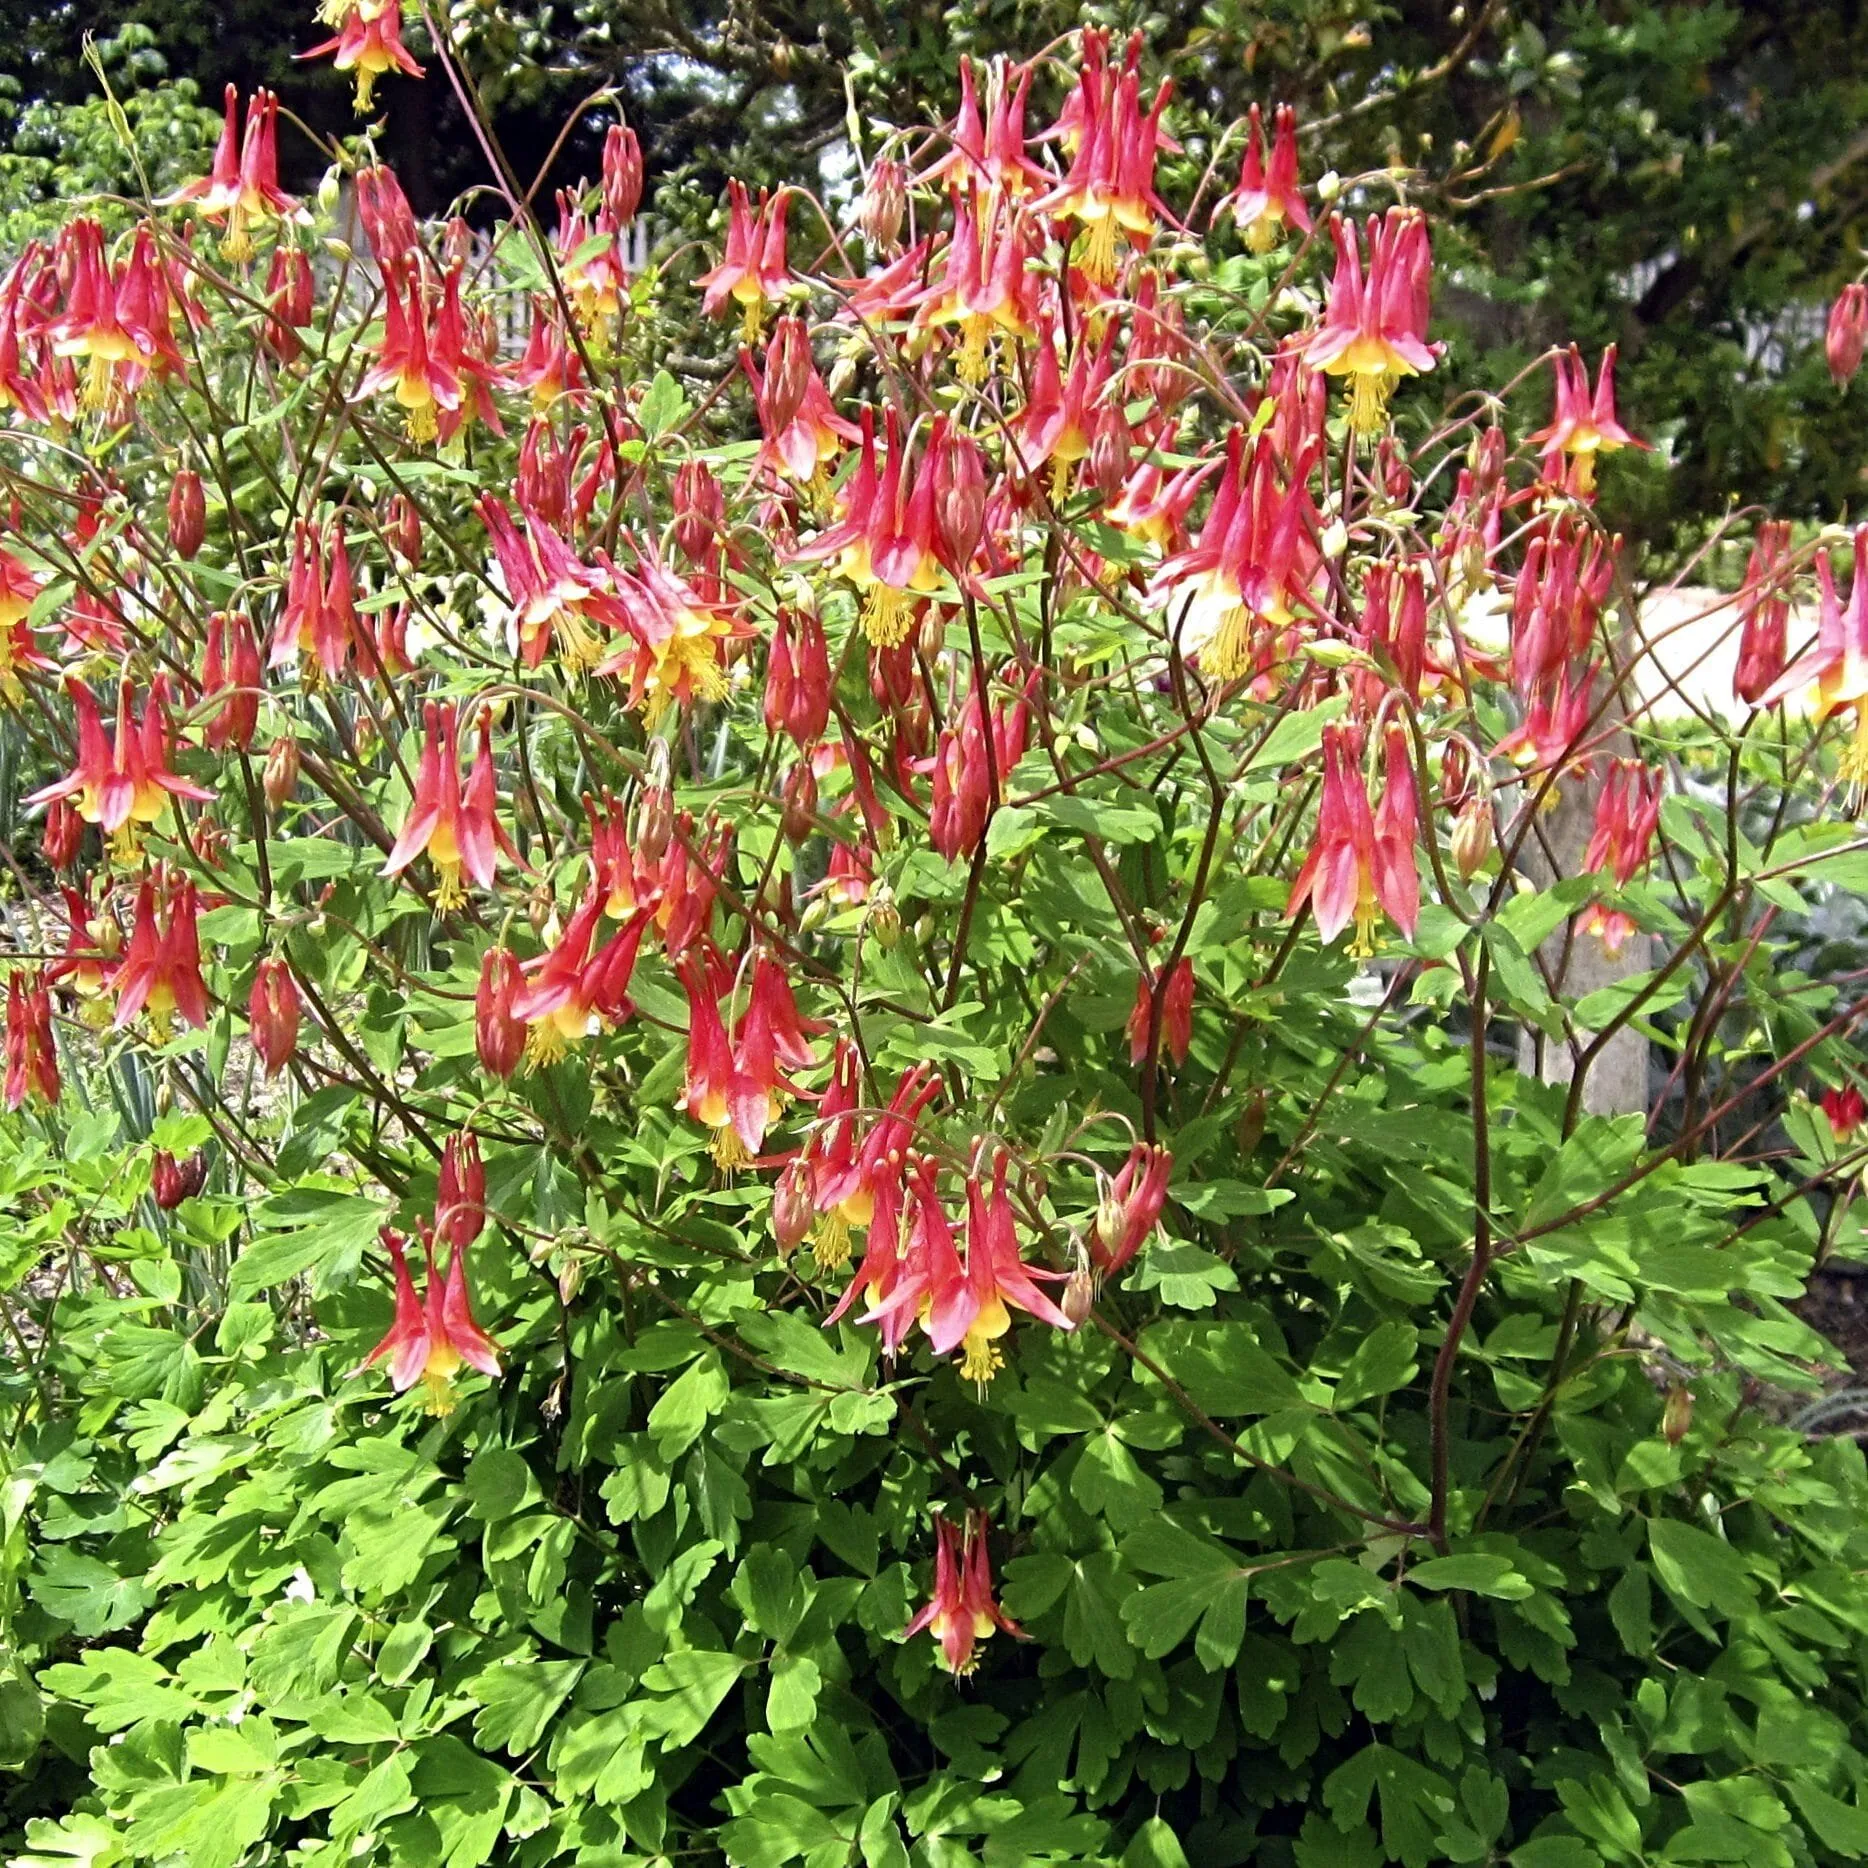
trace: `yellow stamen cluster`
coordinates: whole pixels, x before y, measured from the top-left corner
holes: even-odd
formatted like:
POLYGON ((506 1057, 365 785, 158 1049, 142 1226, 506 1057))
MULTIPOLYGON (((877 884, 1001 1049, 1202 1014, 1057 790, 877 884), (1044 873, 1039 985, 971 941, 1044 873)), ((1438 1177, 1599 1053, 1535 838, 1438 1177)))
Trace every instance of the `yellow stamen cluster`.
POLYGON ((834 1271, 847 1263, 851 1255, 851 1235, 848 1223, 840 1212, 833 1210, 819 1218, 810 1235, 810 1242, 819 1271, 834 1271))
POLYGON ((552 1018, 547 1017, 536 1020, 529 1026, 522 1059, 528 1074, 542 1067, 547 1067, 559 1061, 568 1053, 569 1039, 552 1018))
POLYGON ((963 1342, 960 1370, 962 1377, 984 1387, 1004 1365, 1003 1355, 989 1337, 970 1332, 963 1342))
POLYGON ((730 1125, 715 1129, 709 1152, 718 1167, 725 1172, 734 1172, 752 1166, 754 1157, 734 1128, 730 1125))
POLYGON ((879 648, 897 647, 908 638, 913 623, 913 607, 906 592, 878 581, 871 585, 864 598, 860 618, 863 634, 870 644, 879 648))

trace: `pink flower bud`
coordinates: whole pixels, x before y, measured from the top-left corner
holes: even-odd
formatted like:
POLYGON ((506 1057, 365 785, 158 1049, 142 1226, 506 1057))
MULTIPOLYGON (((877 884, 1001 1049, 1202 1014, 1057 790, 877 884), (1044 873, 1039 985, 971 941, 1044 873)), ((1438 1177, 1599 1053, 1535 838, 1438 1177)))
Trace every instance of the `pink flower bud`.
POLYGON ((80 848, 84 825, 75 808, 66 799, 53 800, 47 811, 41 835, 42 852, 48 865, 55 870, 67 868, 74 862, 80 848))
POLYGON ((397 492, 389 500, 384 519, 384 531, 391 545, 406 565, 412 568, 419 565, 422 556, 423 532, 419 510, 405 493, 397 492))
POLYGON ((526 1023, 514 1015, 514 1001, 524 982, 518 959, 502 945, 488 949, 483 958, 475 999, 475 1028, 476 1052, 483 1067, 501 1080, 512 1076, 524 1053, 527 1034, 526 1023))
POLYGON ((301 1012, 300 995, 287 960, 275 954, 259 962, 248 1006, 251 1041, 268 1077, 277 1077, 297 1051, 301 1012))
POLYGON ((192 561, 201 549, 205 531, 205 496, 200 474, 193 469, 184 467, 178 471, 171 486, 167 507, 168 538, 172 549, 185 561, 192 561))
POLYGON ((986 502, 986 474, 979 448, 971 437, 948 426, 944 419, 938 420, 928 448, 931 459, 922 470, 932 470, 939 560, 958 578, 970 567, 983 533, 986 502))
POLYGON ((781 434, 796 419, 816 369, 804 321, 793 314, 778 319, 765 359, 763 420, 768 433, 781 434))
POLYGON ((644 162, 638 138, 632 129, 620 123, 610 127, 606 135, 602 159, 603 208, 615 230, 620 231, 633 221, 640 205, 644 186, 644 162))
POLYGON ((704 461, 687 461, 677 470, 672 489, 675 543, 690 561, 700 562, 725 521, 724 498, 719 484, 704 461))
POLYGON ((859 204, 858 224, 867 243, 878 252, 890 252, 896 245, 906 212, 907 200, 905 175, 900 163, 891 158, 884 158, 873 164, 859 204))
POLYGON ((277 810, 295 794, 299 780, 301 759, 298 744, 294 737, 288 735, 275 740, 267 756, 262 775, 262 789, 268 803, 277 810))
POLYGON ((444 1146, 438 1179, 435 1219, 435 1236, 452 1244, 458 1252, 473 1243, 485 1226, 486 1177, 476 1135, 466 1133, 450 1136, 444 1146))
POLYGON ((1845 287, 1831 308, 1826 331, 1825 348, 1829 370, 1838 387, 1846 386, 1860 368, 1868 341, 1868 284, 1856 282, 1845 287))
POLYGON ((782 1173, 774 1190, 772 1215, 773 1231, 781 1253, 788 1254, 804 1241, 814 1223, 816 1211, 812 1193, 812 1178, 810 1166, 803 1158, 791 1162, 782 1173))
POLYGON ((818 798, 817 784, 810 760, 806 758, 796 761, 786 774, 782 791, 783 808, 782 831, 787 841, 795 846, 802 843, 813 831, 818 798))

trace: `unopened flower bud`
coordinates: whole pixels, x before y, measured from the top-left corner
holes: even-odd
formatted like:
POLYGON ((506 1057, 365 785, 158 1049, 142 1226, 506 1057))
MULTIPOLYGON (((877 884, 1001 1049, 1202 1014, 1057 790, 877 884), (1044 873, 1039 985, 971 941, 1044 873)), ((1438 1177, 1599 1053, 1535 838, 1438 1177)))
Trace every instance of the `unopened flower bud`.
POLYGON ((882 158, 872 166, 859 204, 858 224, 866 242, 877 252, 890 252, 897 243, 907 207, 906 180, 901 164, 893 158, 882 158))
POLYGON ((151 1191, 157 1208, 171 1212, 201 1191, 206 1179, 206 1161, 198 1152, 179 1162, 167 1150, 157 1152, 152 1163, 151 1191))
POLYGON ((652 864, 660 861, 667 850, 673 834, 674 807, 672 791, 666 782, 649 784, 641 794, 635 822, 635 839, 636 855, 640 861, 652 864))
POLYGON ((485 1226, 486 1177, 476 1136, 469 1132, 450 1136, 444 1145, 438 1180, 435 1215, 435 1234, 460 1250, 472 1244, 485 1226))
POLYGON ((390 544, 407 567, 414 568, 420 563, 423 545, 423 531, 419 510, 406 494, 397 491, 388 503, 384 521, 384 530, 390 544))
POLYGON ((296 793, 300 771, 300 751, 295 737, 287 735, 274 741, 263 768, 262 787, 267 802, 276 810, 283 806, 296 793))
POLYGON ((513 1014, 514 1001, 523 981, 518 959, 504 946, 489 947, 482 961, 475 1002, 475 1048, 482 1066, 500 1079, 510 1078, 523 1056, 527 1034, 526 1023, 513 1014))
POLYGON ((1087 479, 1099 497, 1106 502, 1114 499, 1127 480, 1130 467, 1131 439, 1127 421, 1120 407, 1112 402, 1104 402, 1094 417, 1087 460, 1087 479))
POLYGON ((783 808, 781 827, 785 839, 794 846, 803 842, 812 832, 818 800, 817 782, 809 759, 800 759, 790 767, 783 782, 782 792, 783 808))
POLYGON ((970 567, 983 533, 986 498, 986 470, 977 444, 967 435, 941 424, 930 443, 937 538, 941 562, 958 577, 970 567))
POLYGON ((1494 820, 1491 800, 1482 794, 1474 794, 1467 802, 1455 821, 1450 840, 1454 860, 1462 879, 1470 881, 1486 863, 1494 847, 1494 820))
POLYGON ((571 1303, 581 1288, 584 1277, 583 1261, 575 1256, 567 1259, 558 1275, 557 1286, 561 1303, 567 1305, 571 1303))
POLYGON ((644 166, 641 148, 635 132, 626 125, 620 123, 611 126, 606 135, 602 159, 602 187, 604 210, 616 230, 626 228, 633 220, 639 208, 644 188, 644 166))
POLYGON ((873 886, 867 908, 866 923, 878 944, 886 951, 892 950, 900 940, 902 929, 902 919, 899 907, 885 884, 878 883, 873 886))
POLYGON ((1090 1313, 1094 1300, 1094 1287, 1092 1275, 1087 1267, 1079 1266, 1064 1283, 1059 1308, 1073 1328, 1081 1325, 1090 1313))
POLYGON ((191 561, 198 555, 204 539, 206 510, 203 484, 199 472, 185 466, 177 472, 171 486, 167 507, 167 526, 170 546, 181 559, 191 561))
POLYGON ((700 560, 723 525, 725 515, 724 498, 719 483, 705 462, 692 460, 683 463, 676 473, 671 492, 674 520, 673 535, 678 548, 692 561, 700 560))
POLYGON ((1413 492, 1413 475, 1404 451, 1391 434, 1384 434, 1376 447, 1375 477, 1387 499, 1395 505, 1405 504, 1413 492))
POLYGON ((1829 370, 1838 387, 1845 387, 1860 368, 1868 341, 1868 285, 1858 282, 1846 286, 1831 308, 1827 325, 1825 347, 1829 370))
POLYGON ((1669 1446, 1678 1446, 1690 1429, 1693 1412, 1693 1395, 1683 1383, 1676 1382, 1668 1390, 1663 1408, 1662 1433, 1669 1446))
POLYGON ((1256 1150, 1266 1129, 1269 1100, 1267 1093, 1263 1088, 1256 1088, 1247 1095, 1235 1133, 1235 1141, 1242 1157, 1250 1157, 1256 1150))
POLYGON ((1442 804, 1449 810, 1458 812, 1467 802, 1471 789, 1471 759, 1467 743, 1459 738, 1446 741, 1442 751, 1439 789, 1442 804))
POLYGON ((782 1255, 788 1255, 805 1240, 815 1220, 816 1211, 812 1193, 810 1169, 801 1158, 790 1163, 780 1176, 774 1191, 772 1217, 774 1235, 782 1255))
POLYGON ((48 808, 41 833, 41 848, 47 864, 55 870, 67 868, 74 862, 80 849, 84 826, 75 808, 65 799, 55 799, 48 808))
POLYGON ((779 434, 790 427, 797 416, 814 372, 814 362, 804 320, 792 314, 777 320, 765 359, 763 415, 768 433, 779 434))
POLYGON ((300 995, 289 964, 282 956, 267 956, 258 965, 248 1004, 250 1039, 268 1077, 276 1077, 296 1053, 300 1028, 301 1006, 300 995))
POLYGON ((1508 450, 1507 438, 1503 429, 1495 423, 1481 435, 1476 445, 1475 466, 1475 488, 1481 501, 1502 484, 1508 450))

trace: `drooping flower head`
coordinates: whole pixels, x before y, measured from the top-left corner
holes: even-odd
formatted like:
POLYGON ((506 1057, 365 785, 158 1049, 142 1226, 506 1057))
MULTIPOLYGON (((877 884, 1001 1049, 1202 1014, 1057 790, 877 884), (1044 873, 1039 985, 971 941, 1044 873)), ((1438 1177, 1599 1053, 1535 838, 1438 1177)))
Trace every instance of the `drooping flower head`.
POLYGON ((332 54, 335 69, 354 72, 356 80, 355 107, 359 115, 370 111, 376 80, 393 69, 419 79, 425 72, 402 43, 401 0, 328 0, 323 16, 339 28, 333 37, 298 55, 304 59, 332 54))
POLYGON ((387 1357, 392 1388, 398 1395, 421 1383, 425 1390, 424 1413, 444 1417, 457 1406, 456 1381, 464 1366, 496 1378, 501 1371, 497 1347, 474 1319, 466 1272, 464 1246, 451 1247, 445 1275, 437 1271, 435 1235, 423 1228, 426 1269, 426 1298, 418 1297, 406 1261, 406 1240, 390 1228, 380 1234, 395 1271, 395 1314, 390 1329, 353 1373, 359 1373, 387 1357))
POLYGON ((978 1665, 978 1645, 996 1630, 1023 1639, 1023 1631, 1001 1611, 994 1598, 987 1546, 990 1524, 984 1513, 969 1514, 964 1535, 946 1517, 937 1517, 936 1578, 932 1597, 904 1631, 904 1641, 925 1630, 933 1632, 943 1665, 957 1678, 969 1676, 978 1665))
POLYGON ((1287 224, 1307 234, 1313 223, 1298 184, 1295 108, 1289 104, 1278 104, 1268 172, 1264 156, 1264 135, 1259 104, 1251 104, 1240 180, 1229 202, 1236 223, 1251 251, 1264 254, 1284 238, 1287 224))
POLYGON ((1545 476, 1553 479, 1564 456, 1572 461, 1571 487, 1581 497, 1593 491, 1598 457, 1630 445, 1644 450, 1649 446, 1624 428, 1617 418, 1614 379, 1617 346, 1610 344, 1602 355, 1593 392, 1579 347, 1573 345, 1568 352, 1552 355, 1556 379, 1556 404, 1552 424, 1529 438, 1543 447, 1545 476))
POLYGON ((1430 304, 1431 258, 1426 222, 1418 210, 1395 207, 1384 217, 1370 216, 1366 225, 1366 270, 1353 220, 1333 214, 1330 225, 1337 261, 1321 326, 1304 353, 1309 364, 1327 375, 1350 377, 1352 427, 1367 434, 1382 427, 1390 394, 1401 378, 1433 370, 1437 355, 1426 339, 1430 304))

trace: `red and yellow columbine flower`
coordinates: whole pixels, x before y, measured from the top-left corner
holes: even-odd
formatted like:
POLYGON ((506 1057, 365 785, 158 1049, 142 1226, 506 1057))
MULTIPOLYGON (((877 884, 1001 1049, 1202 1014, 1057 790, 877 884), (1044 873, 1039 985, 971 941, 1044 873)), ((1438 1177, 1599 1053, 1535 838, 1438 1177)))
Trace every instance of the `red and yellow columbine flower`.
POLYGON ((383 274, 384 308, 383 331, 375 359, 357 387, 359 397, 390 391, 404 412, 407 438, 420 445, 438 437, 442 417, 460 411, 463 393, 457 360, 446 355, 441 344, 431 341, 429 295, 420 261, 401 270, 389 269, 383 274))
POLYGON ((333 37, 298 55, 304 59, 334 54, 333 63, 338 71, 355 71, 356 79, 355 109, 361 114, 370 110, 375 82, 392 69, 420 79, 424 69, 407 50, 401 37, 401 0, 325 0, 319 16, 339 28, 333 37))
POLYGON ((1366 233, 1368 258, 1366 274, 1353 220, 1333 214, 1331 228, 1337 259, 1322 324, 1305 349, 1307 363, 1326 374, 1351 378, 1351 424, 1358 433, 1370 433, 1382 426, 1392 388, 1405 376, 1433 370, 1437 355, 1426 339, 1430 304, 1431 256, 1425 219, 1418 211, 1396 207, 1384 217, 1369 216, 1366 233))
POLYGON ((1838 599, 1828 552, 1823 550, 1816 558, 1820 597, 1818 642, 1792 665, 1761 695, 1759 705, 1771 705, 1813 683, 1812 709, 1819 724, 1844 706, 1856 710, 1852 739, 1841 761, 1841 775, 1853 785, 1868 785, 1868 525, 1855 530, 1852 582, 1846 607, 1838 599))
POLYGON ((1307 901, 1314 911, 1320 938, 1327 943, 1353 922, 1355 933, 1350 952, 1363 958, 1374 952, 1377 915, 1385 913, 1411 938, 1419 916, 1419 886, 1415 855, 1419 831, 1417 796, 1404 728, 1392 727, 1387 737, 1385 781, 1379 819, 1371 813, 1352 730, 1330 725, 1323 730, 1325 768, 1315 842, 1294 883, 1285 911, 1291 915, 1307 901))
POLYGON ((1076 1326, 1039 1288, 1037 1278, 1061 1279, 1065 1274, 1033 1271, 1022 1259, 1007 1185, 1008 1157, 1000 1151, 994 1161, 990 1195, 976 1170, 967 1180, 968 1213, 964 1270, 950 1260, 937 1261, 931 1269, 923 1326, 935 1355, 962 1350, 960 1371, 963 1378, 983 1384, 1004 1364, 998 1342, 1010 1329, 1009 1306, 1015 1306, 1040 1321, 1067 1332, 1076 1326))
POLYGON ((1164 980, 1151 969, 1143 972, 1138 979, 1136 996, 1127 1027, 1132 1066, 1139 1067, 1147 1061, 1156 996, 1162 1000, 1159 1048, 1176 1066, 1184 1062, 1191 1040, 1192 1014, 1195 992, 1195 981, 1191 959, 1183 955, 1164 980))
POLYGON ((22 670, 49 672, 56 666, 39 648, 27 619, 42 587, 40 579, 13 553, 0 548, 0 697, 16 703, 23 699, 22 670))
POLYGON ((814 1061, 806 1030, 823 1028, 799 1015, 786 975, 773 959, 762 953, 754 963, 749 1001, 731 1044, 719 1012, 713 984, 703 965, 691 961, 680 969, 689 1000, 690 1024, 687 1083, 682 1106, 715 1133, 711 1151, 717 1163, 728 1170, 750 1165, 763 1145, 765 1133, 795 1089, 782 1068, 809 1068, 814 1061))
POLYGON ((1050 497, 1059 502, 1068 488, 1070 470, 1090 453, 1094 419, 1109 390, 1114 360, 1115 324, 1110 324, 1100 343, 1092 343, 1086 333, 1079 338, 1067 378, 1061 373, 1056 345, 1060 335, 1054 319, 1036 348, 1029 399, 1013 424, 1020 473, 1030 479, 1047 461, 1052 467, 1050 497))
POLYGON ((735 302, 742 307, 742 334, 749 343, 759 334, 767 305, 778 302, 788 290, 787 227, 790 193, 783 187, 770 199, 762 189, 756 211, 742 182, 728 181, 729 227, 722 261, 698 281, 703 291, 703 311, 715 317, 735 302))
POLYGON ((164 864, 155 864, 139 885, 130 938, 112 978, 117 994, 113 1023, 119 1029, 147 1010, 156 1042, 166 1041, 173 1016, 198 1029, 207 1024, 208 1002, 201 970, 198 937, 198 897, 194 882, 164 864))
POLYGON ((934 479, 924 454, 920 469, 911 475, 898 415, 892 406, 885 413, 886 460, 878 473, 872 411, 864 408, 862 450, 856 469, 841 492, 839 520, 796 554, 805 561, 835 556, 839 572, 863 593, 861 622, 865 638, 877 647, 893 647, 908 639, 921 600, 941 586, 941 566, 938 548, 934 479))
POLYGON ((977 1646, 996 1630, 1024 1639, 1022 1630, 1004 1614, 995 1601, 987 1549, 990 1524, 984 1512, 969 1514, 965 1537, 944 1517, 937 1518, 936 1576, 933 1597, 904 1631, 904 1641, 925 1630, 933 1632, 943 1665, 956 1677, 971 1675, 978 1663, 977 1646))
POLYGON ((1164 79, 1146 116, 1141 110, 1139 67, 1143 38, 1139 31, 1131 36, 1120 73, 1108 64, 1108 30, 1085 28, 1082 37, 1083 60, 1079 80, 1053 132, 1072 153, 1071 168, 1061 184, 1035 204, 1039 210, 1077 221, 1083 236, 1080 262, 1084 276, 1095 285, 1107 285, 1115 276, 1119 239, 1145 247, 1160 219, 1170 218, 1153 185, 1158 152, 1179 148, 1160 128, 1172 83, 1164 79))
POLYGON ((755 468, 770 471, 799 486, 821 486, 828 463, 860 435, 857 426, 835 413, 811 351, 808 332, 801 318, 786 316, 777 321, 762 370, 753 361, 749 352, 741 351, 741 362, 752 384, 763 439, 755 468))
POLYGON ((298 201, 279 187, 277 155, 278 98, 265 88, 256 92, 247 114, 244 142, 237 142, 238 90, 232 83, 226 85, 224 126, 208 177, 187 184, 168 200, 192 205, 203 220, 225 224, 219 248, 224 258, 239 263, 253 254, 252 228, 288 219, 299 213, 298 201))
POLYGON ((48 1107, 56 1103, 61 1089, 49 994, 42 974, 29 975, 17 969, 9 974, 6 997, 4 1098, 7 1109, 16 1111, 32 1096, 48 1107))
POLYGON ((1116 1276, 1131 1260, 1157 1224, 1165 1202, 1173 1158, 1166 1148, 1138 1142, 1103 1196, 1089 1242, 1091 1257, 1100 1278, 1116 1276))
POLYGON ((955 196, 953 234, 945 251, 943 276, 923 294, 919 313, 928 328, 957 327, 960 337, 955 372, 964 384, 984 383, 990 371, 989 346, 995 337, 1014 342, 1031 338, 1036 328, 1038 275, 1037 260, 1041 239, 1034 216, 1021 212, 1015 202, 1002 194, 955 196))
POLYGON ((1275 666, 1279 634, 1290 629, 1322 567, 1315 540, 1319 520, 1307 484, 1312 452, 1308 445, 1284 475, 1270 431, 1260 434, 1248 454, 1244 431, 1235 428, 1228 439, 1226 462, 1211 509, 1195 546, 1163 562, 1150 584, 1150 600, 1162 611, 1171 635, 1210 678, 1226 683, 1256 672, 1267 677, 1275 666))
POLYGON ((478 748, 464 797, 459 776, 458 717, 454 705, 427 701, 424 710, 425 737, 410 812, 383 869, 384 875, 397 875, 425 850, 437 871, 436 911, 445 913, 466 901, 463 871, 482 888, 492 887, 500 852, 518 866, 521 861, 498 820, 489 717, 481 711, 478 748))
POLYGON ((1228 204, 1251 252, 1265 253, 1284 238, 1287 225, 1308 233, 1313 223, 1299 188, 1295 109, 1290 104, 1278 104, 1268 173, 1263 153, 1264 137, 1260 108, 1255 102, 1251 107, 1240 180, 1228 204))
POLYGON ((1033 76, 1031 64, 1009 67, 1003 59, 993 59, 988 72, 988 107, 982 118, 972 59, 963 56, 959 62, 960 104, 954 121, 947 129, 948 150, 914 181, 917 188, 945 185, 950 189, 1016 199, 1048 184, 1050 176, 1027 155, 1024 123, 1033 76))
POLYGON ((555 1062, 605 1020, 619 1023, 634 1011, 628 993, 637 953, 650 919, 646 910, 631 915, 618 932, 591 951, 604 906, 603 898, 593 890, 579 905, 552 948, 523 967, 531 981, 511 997, 509 1016, 527 1025, 523 1054, 531 1067, 555 1062))
POLYGON ((633 571, 616 571, 617 591, 630 640, 595 665, 597 674, 629 673, 631 704, 642 708, 647 726, 653 731, 671 705, 722 699, 728 690, 723 650, 740 631, 725 610, 704 600, 691 584, 668 569, 649 542, 637 544, 637 563, 633 571))
POLYGON ((555 642, 573 673, 587 669, 604 658, 603 633, 629 633, 631 624, 618 590, 618 572, 605 560, 589 566, 579 560, 562 537, 538 513, 521 508, 526 530, 522 536, 503 502, 487 494, 476 507, 490 535, 506 591, 511 600, 519 657, 528 669, 538 668, 555 642))
POLYGON ((496 1379, 501 1372, 497 1347, 475 1321, 466 1275, 464 1247, 452 1247, 445 1276, 437 1272, 434 1236, 424 1229, 426 1265, 426 1301, 417 1297, 407 1264, 404 1238, 387 1227, 380 1235, 393 1263, 395 1279, 395 1313, 391 1328, 353 1373, 360 1373, 387 1356, 392 1387, 399 1394, 421 1383, 425 1389, 424 1412, 434 1416, 449 1415, 457 1404, 455 1385, 460 1370, 467 1366, 496 1379))
MULTIPOLYGON (((841 1041, 833 1059, 832 1080, 820 1102, 818 1123, 804 1156, 812 1165, 814 1202, 820 1218, 812 1239, 820 1268, 830 1269, 848 1260, 851 1227, 868 1227, 879 1254, 873 1225, 880 1213, 900 1215, 903 1183, 919 1113, 941 1090, 941 1078, 924 1065, 903 1074, 886 1109, 863 1133, 857 1116, 860 1063, 853 1047, 841 1041)), ((839 1316, 848 1309, 871 1268, 866 1265, 833 1314, 839 1316)), ((892 1262, 896 1250, 893 1224, 887 1231, 887 1255, 892 1262)))
MULTIPOLYGON (((1598 796, 1595 823, 1583 864, 1584 871, 1611 870, 1616 887, 1626 887, 1647 862, 1658 827, 1664 792, 1664 773, 1631 759, 1614 760, 1598 796)), ((1581 916, 1582 931, 1598 936, 1610 953, 1617 952, 1636 925, 1630 916, 1597 900, 1581 916)))
POLYGON ((70 281, 63 309, 47 323, 45 335, 55 355, 87 363, 80 405, 87 409, 106 410, 134 391, 152 370, 175 369, 182 363, 171 330, 171 301, 168 284, 147 224, 138 228, 129 256, 120 270, 113 269, 105 251, 103 229, 94 219, 83 217, 68 224, 59 235, 60 262, 70 281))
POLYGON ((1617 420, 1614 382, 1616 346, 1612 344, 1603 352, 1593 392, 1579 348, 1552 354, 1557 388, 1552 424, 1528 438, 1543 448, 1545 478, 1558 479, 1565 455, 1573 462, 1571 485, 1576 495, 1585 497, 1593 491, 1597 457, 1629 445, 1646 450, 1649 445, 1632 434, 1617 420))
POLYGON ((28 807, 63 798, 75 799, 78 816, 110 835, 126 831, 133 837, 137 827, 158 822, 170 796, 212 803, 215 793, 178 776, 169 766, 173 743, 166 712, 166 679, 156 676, 140 723, 130 712, 130 683, 120 683, 115 731, 107 736, 90 690, 73 679, 67 683, 77 721, 78 757, 72 772, 27 797, 28 807))

